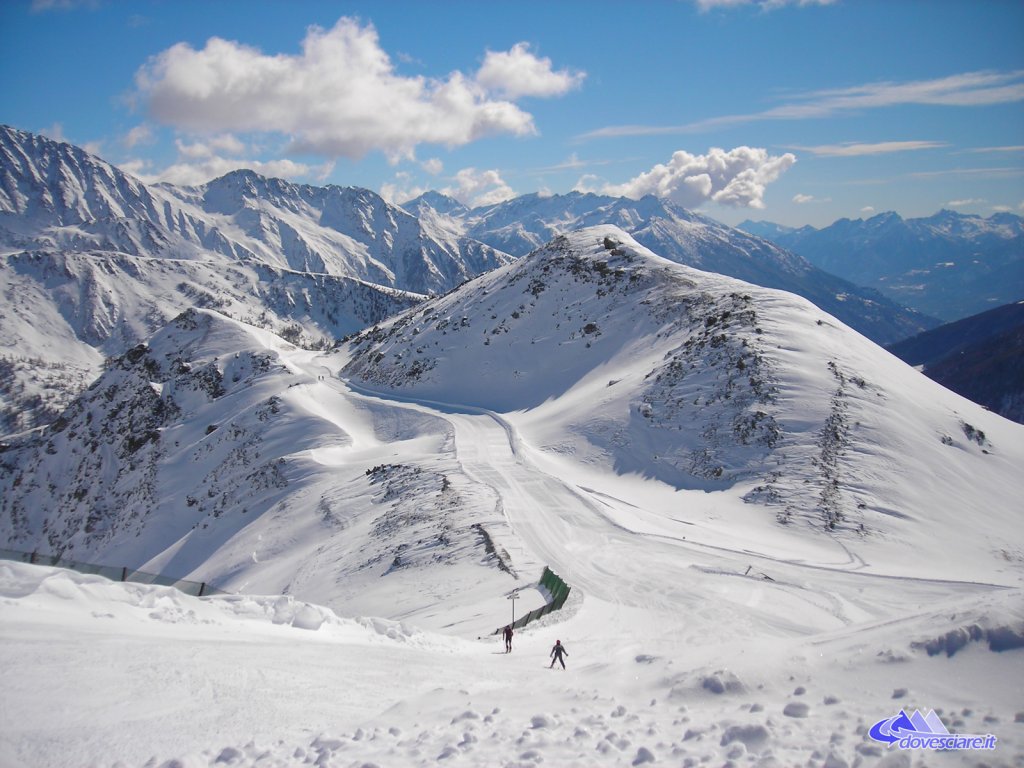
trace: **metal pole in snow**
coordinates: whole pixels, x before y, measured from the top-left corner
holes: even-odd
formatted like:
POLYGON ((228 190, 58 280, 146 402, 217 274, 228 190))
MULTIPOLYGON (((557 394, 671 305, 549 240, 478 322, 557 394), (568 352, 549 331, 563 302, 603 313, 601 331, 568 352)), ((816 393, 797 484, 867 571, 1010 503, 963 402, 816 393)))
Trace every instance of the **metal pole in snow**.
POLYGON ((515 621, 515 602, 518 598, 518 590, 515 590, 508 598, 512 603, 512 625, 515 621))

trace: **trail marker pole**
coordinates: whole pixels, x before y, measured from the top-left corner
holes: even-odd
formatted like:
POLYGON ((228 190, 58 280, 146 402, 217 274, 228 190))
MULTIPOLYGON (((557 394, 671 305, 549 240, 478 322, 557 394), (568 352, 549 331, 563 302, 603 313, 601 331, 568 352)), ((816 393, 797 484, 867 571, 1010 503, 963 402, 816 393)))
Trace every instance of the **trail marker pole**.
POLYGON ((512 602, 512 625, 515 621, 515 602, 519 597, 517 589, 510 594, 507 599, 512 602))

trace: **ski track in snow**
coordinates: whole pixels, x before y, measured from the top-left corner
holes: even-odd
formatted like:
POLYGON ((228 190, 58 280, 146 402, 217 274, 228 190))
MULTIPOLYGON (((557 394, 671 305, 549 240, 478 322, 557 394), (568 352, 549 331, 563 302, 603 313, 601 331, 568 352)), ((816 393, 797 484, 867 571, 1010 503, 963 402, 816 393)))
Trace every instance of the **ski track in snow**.
POLYGON ((940 637, 953 626, 1024 625, 1019 588, 865 572, 865 564, 840 545, 834 562, 804 562, 718 545, 712 528, 648 511, 624 490, 613 495, 558 471, 558 463, 536 448, 513 415, 389 396, 382 400, 297 355, 300 367, 342 396, 348 411, 320 413, 352 436, 352 442, 320 450, 320 461, 339 460, 373 430, 368 413, 382 404, 450 424, 456 460, 467 477, 492 489, 519 546, 510 554, 527 579, 548 564, 574 588, 566 608, 516 633, 513 654, 502 654, 498 638, 477 640, 424 633, 394 621, 345 619, 288 597, 189 598, 166 588, 121 585, 50 569, 0 563, 0 656, 6 688, 0 711, 0 764, 7 766, 369 766, 496 765, 500 766, 741 765, 776 766, 933 765, 934 754, 899 753, 869 739, 867 729, 902 708, 937 709, 952 732, 997 734, 1000 746, 995 755, 941 755, 942 765, 1024 765, 1019 684, 1024 663, 1020 649, 994 654, 977 641, 950 657, 928 655, 910 643, 940 637), (568 671, 548 669, 548 651, 556 636, 568 647, 568 671))
MULTIPOLYGON (((313 478, 288 497, 307 514, 290 516, 277 506, 221 527, 216 550, 201 550, 238 569, 224 574, 240 591, 283 590, 286 596, 194 599, 164 588, 122 585, 48 569, 0 563, 0 660, 6 691, 0 703, 0 766, 195 766, 618 765, 899 766, 942 764, 1024 766, 1019 680, 1024 676, 1024 611, 1017 544, 987 538, 995 522, 971 540, 966 564, 951 561, 947 579, 930 552, 956 553, 966 496, 940 507, 939 526, 918 554, 907 539, 927 527, 880 529, 871 536, 779 525, 770 508, 742 502, 742 487, 711 493, 714 483, 683 487, 623 470, 571 426, 584 404, 594 412, 584 429, 612 441, 597 411, 621 390, 608 389, 650 352, 598 369, 551 408, 539 399, 527 410, 495 411, 369 391, 339 377, 346 361, 274 344, 269 335, 258 335, 291 374, 281 392, 282 421, 257 438, 279 443, 291 471, 313 478), (1000 748, 994 755, 915 755, 887 749, 867 736, 871 725, 904 709, 937 710, 952 732, 997 734, 1000 748), (531 582, 548 564, 573 588, 565 608, 517 632, 512 655, 489 633, 508 616, 507 587, 515 582, 529 611, 531 582), (458 492, 461 557, 444 558, 437 531, 417 526, 448 485, 458 492), (392 568, 402 550, 387 548, 393 525, 411 528, 402 545, 424 547, 432 571, 392 568), (514 568, 514 578, 485 559, 470 522, 483 526, 514 568), (306 592, 326 595, 349 619, 292 597, 306 592), (555 638, 567 646, 569 671, 547 669, 555 638), (350 618, 361 610, 387 611, 392 620, 350 618), (364 505, 350 516, 334 513, 355 497, 364 505), (445 633, 422 632, 399 617, 445 633)), ((973 450, 973 468, 999 479, 1015 433, 976 413, 1005 454, 937 439, 901 442, 898 427, 881 449, 917 446, 926 462, 940 451, 973 450)), ((208 315, 209 355, 218 356, 250 331, 208 315)), ((795 376, 793 392, 845 385, 834 364, 795 376)), ((220 404, 218 439, 236 419, 244 426, 244 397, 220 404)), ((876 379, 906 374, 881 364, 845 334, 876 379)), ((825 334, 807 307, 791 308, 815 334, 825 334)), ((981 497, 999 504, 994 521, 1007 519, 1006 491, 981 497)), ((452 376, 474 359, 470 351, 449 366, 452 376)), ((866 401, 880 396, 866 384, 853 393, 866 401)), ((177 556, 167 545, 153 565, 177 556)), ((794 334, 795 346, 810 346, 811 337, 794 334)))

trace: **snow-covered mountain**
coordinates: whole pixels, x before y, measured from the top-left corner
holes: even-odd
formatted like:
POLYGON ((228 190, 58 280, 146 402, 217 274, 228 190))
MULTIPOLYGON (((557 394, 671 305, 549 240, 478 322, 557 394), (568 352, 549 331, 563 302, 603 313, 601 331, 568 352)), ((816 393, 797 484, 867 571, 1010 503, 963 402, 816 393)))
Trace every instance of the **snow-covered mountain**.
POLYGON ((443 292, 469 277, 509 261, 506 256, 467 238, 452 238, 449 233, 427 231, 416 218, 364 188, 316 187, 267 178, 246 170, 235 171, 199 187, 182 188, 164 184, 149 187, 77 147, 0 126, 0 165, 4 171, 0 194, 0 213, 5 245, 28 250, 114 251, 138 256, 203 259, 218 255, 233 261, 258 260, 281 269, 341 276, 417 293, 443 292))
POLYGON ((930 217, 904 219, 894 212, 885 212, 867 219, 842 219, 821 230, 809 227, 771 232, 768 222, 744 222, 740 227, 798 253, 825 271, 879 291, 899 303, 950 322, 1021 299, 1024 294, 1024 219, 1011 213, 998 213, 986 218, 944 210, 930 217))
MULTIPOLYGON (((203 581, 236 594, 199 600, 165 589, 0 563, 0 660, 20 705, 4 714, 2 755, 13 765, 155 764, 179 757, 182 764, 480 764, 499 752, 524 765, 725 764, 910 765, 909 759, 868 735, 872 725, 906 710, 934 708, 952 732, 996 735, 993 764, 1019 762, 1024 743, 1018 727, 1024 540, 1017 513, 1024 486, 1024 429, 937 385, 803 298, 663 260, 617 227, 601 226, 567 234, 527 256, 365 330, 331 351, 306 350, 209 308, 188 310, 121 357, 46 430, 14 440, 0 455, 0 539, 13 549, 44 551, 203 581), (547 564, 573 587, 565 608, 516 633, 514 653, 502 655, 488 633, 544 601, 535 581, 547 564), (555 637, 569 648, 568 673, 546 669, 555 637), (147 652, 124 654, 126 641, 147 652)), ((976 765, 976 753, 947 756, 954 766, 976 765)))
POLYGON ((660 258, 615 227, 597 227, 564 236, 514 265, 486 274, 457 291, 409 311, 396 320, 359 335, 344 375, 376 391, 426 400, 455 402, 502 413, 512 412, 545 451, 618 475, 637 473, 682 491, 719 491, 772 511, 768 516, 801 529, 838 528, 855 537, 880 529, 891 542, 904 525, 958 526, 966 509, 980 517, 995 509, 991 534, 1012 523, 1000 488, 987 505, 976 502, 991 492, 976 481, 1011 475, 1013 458, 1021 449, 1019 428, 938 387, 813 305, 794 296, 684 267, 660 258), (947 502, 940 507, 919 508, 921 483, 944 485, 947 502))
POLYGON ((120 356, 40 437, 28 437, 3 454, 3 538, 10 548, 60 552, 83 560, 129 562, 163 573, 203 573, 203 579, 255 592, 318 594, 326 604, 372 605, 380 586, 410 578, 417 565, 452 562, 465 572, 464 590, 474 585, 500 589, 508 557, 492 543, 506 526, 496 515, 490 493, 449 474, 454 461, 443 450, 448 431, 441 420, 424 417, 395 430, 392 408, 350 402, 322 381, 327 367, 283 339, 210 310, 189 309, 145 343, 120 356), (276 559, 307 560, 302 568, 279 568, 276 559), (384 583, 381 575, 398 574, 384 583))
POLYGON ((509 261, 509 257, 473 240, 431 228, 366 189, 298 185, 240 170, 200 187, 148 186, 75 146, 0 126, 0 286, 9 310, 0 317, 0 399, 0 435, 46 424, 98 371, 104 357, 121 355, 189 306, 207 306, 309 344, 331 343, 416 302, 421 294, 443 292, 472 276, 509 261))
MULTIPOLYGON (((9 545, 168 571, 235 588, 287 591, 330 605, 367 593, 365 577, 451 562, 478 562, 495 580, 533 570, 556 557, 519 527, 508 507, 496 514, 495 491, 467 462, 443 403, 460 412, 494 414, 515 454, 561 477, 563 464, 586 476, 587 493, 624 498, 615 477, 661 490, 644 500, 647 515, 717 497, 726 521, 708 540, 756 538, 758 531, 786 529, 798 547, 826 534, 856 552, 899 551, 919 569, 949 572, 924 530, 949 531, 970 513, 973 531, 960 544, 980 557, 995 554, 1015 512, 1005 499, 1024 490, 1016 468, 1024 457, 1021 428, 943 389, 801 298, 685 267, 656 256, 615 226, 583 229, 360 334, 337 351, 319 356, 210 310, 188 310, 145 344, 125 353, 44 433, 5 451, 0 524, 9 545), (303 575, 266 565, 279 553, 308 550, 312 571, 303 575), (339 369, 351 392, 332 380, 339 369)), ((616 501, 614 516, 629 518, 616 501)), ((466 583, 487 582, 471 572, 466 583)))
POLYGON ((617 225, 659 255, 682 264, 801 295, 880 344, 891 343, 939 324, 936 320, 895 304, 873 289, 867 289, 819 269, 805 259, 766 240, 729 227, 663 199, 648 196, 638 200, 575 192, 564 195, 527 195, 502 203, 470 210, 451 199, 431 192, 406 204, 416 215, 520 257, 561 234, 583 227, 605 224, 617 225))
POLYGON ((891 352, 944 386, 1014 421, 1024 424, 1024 302, 1018 302, 950 323, 890 346, 891 352))

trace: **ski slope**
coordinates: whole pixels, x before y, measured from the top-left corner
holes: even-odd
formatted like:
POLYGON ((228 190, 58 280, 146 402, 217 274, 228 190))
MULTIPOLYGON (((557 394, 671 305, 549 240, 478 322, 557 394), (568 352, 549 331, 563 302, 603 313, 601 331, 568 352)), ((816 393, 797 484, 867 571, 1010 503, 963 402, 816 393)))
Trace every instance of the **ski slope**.
MULTIPOLYGON (((381 353, 384 387, 352 373, 355 347, 315 354, 207 310, 184 315, 138 352, 115 363, 54 438, 53 452, 26 453, 23 510, 55 493, 74 498, 74 486, 57 484, 72 467, 96 495, 154 480, 152 510, 126 492, 111 516, 109 537, 72 536, 78 549, 208 581, 237 594, 206 598, 20 564, 0 563, 0 764, 15 766, 429 766, 812 765, 1024 765, 1024 551, 1015 510, 1020 496, 1021 428, 948 393, 804 301, 664 263, 618 234, 600 230, 418 307, 373 334, 362 359, 381 353), (904 753, 870 738, 869 729, 903 710, 937 713, 951 733, 995 735, 993 753, 904 753), (776 371, 777 396, 764 402, 785 435, 771 450, 729 438, 743 391, 732 375, 741 360, 776 371), (131 430, 135 411, 150 413, 155 397, 175 404, 156 441, 145 441, 108 487, 77 461, 89 441, 131 430), (847 419, 837 476, 867 531, 848 520, 831 530, 812 509, 821 486, 822 439, 837 413, 847 419), (532 586, 547 564, 573 588, 565 608, 517 632, 511 655, 492 631, 544 599, 532 586), (783 524, 772 506, 747 501, 766 469, 780 467, 778 493, 805 504, 803 517, 783 524), (686 441, 710 431, 725 477, 684 475, 686 441), (704 331, 752 308, 757 315, 715 348, 704 331), (678 359, 693 365, 694 379, 656 381, 678 359), (547 669, 556 638, 568 648, 568 671, 547 669), (528 310, 524 290, 539 273, 547 280, 528 310), (697 387, 703 406, 688 412, 688 387, 697 387), (676 403, 678 418, 645 416, 676 403), (424 377, 397 376, 417 360, 424 377), (480 532, 486 529, 496 554, 484 553, 480 532), (578 333, 594 321, 602 334, 578 333)), ((24 513, 19 533, 39 523, 24 513)))
MULTIPOLYGON (((336 379, 325 381, 346 406, 323 414, 347 425, 353 450, 372 450, 373 430, 354 416, 386 407, 397 433, 409 432, 429 418, 449 425, 456 462, 468 478, 491 489, 511 532, 502 543, 524 571, 547 562, 567 579, 574 589, 566 609, 516 633, 513 654, 503 655, 499 638, 485 635, 509 604, 494 594, 489 625, 479 618, 476 594, 444 605, 456 634, 439 634, 394 621, 345 617, 288 596, 189 598, 168 588, 120 584, 43 567, 0 563, 0 651, 6 688, 0 713, 0 762, 8 766, 568 765, 719 764, 795 765, 931 765, 932 755, 899 754, 868 738, 867 728, 903 708, 937 709, 951 731, 996 734, 997 753, 943 755, 943 765, 1018 765, 1024 758, 1019 691, 1024 650, 991 651, 984 637, 949 656, 914 646, 968 626, 1024 628, 1021 586, 895 577, 865 571, 863 563, 832 545, 795 553, 764 538, 756 548, 725 546, 708 508, 705 524, 656 514, 667 490, 644 482, 618 483, 616 496, 601 490, 600 478, 545 457, 530 440, 528 420, 465 407, 381 398, 336 379), (556 637, 569 649, 568 672, 547 669, 547 654, 556 637), (473 637, 459 614, 478 616, 473 637)), ((326 360, 298 362, 320 372, 326 360)))

